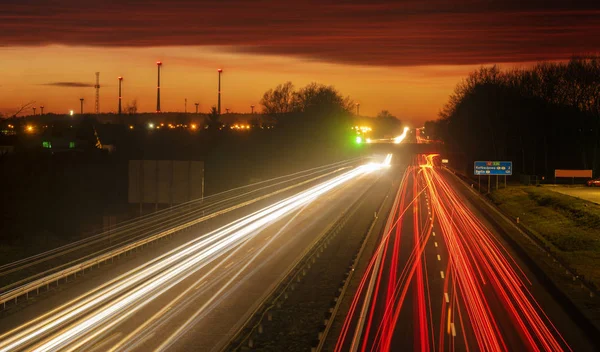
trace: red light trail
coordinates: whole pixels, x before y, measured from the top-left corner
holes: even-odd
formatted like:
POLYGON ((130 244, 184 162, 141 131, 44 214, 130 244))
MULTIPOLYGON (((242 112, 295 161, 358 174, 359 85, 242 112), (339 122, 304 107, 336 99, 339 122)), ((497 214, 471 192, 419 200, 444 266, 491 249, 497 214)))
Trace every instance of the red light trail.
POLYGON ((337 341, 335 351, 388 351, 412 345, 415 351, 448 350, 507 351, 516 350, 539 351, 556 351, 571 350, 530 291, 531 283, 507 250, 476 216, 447 181, 442 171, 433 165, 434 154, 418 157, 406 170, 399 188, 384 233, 359 285, 337 341))

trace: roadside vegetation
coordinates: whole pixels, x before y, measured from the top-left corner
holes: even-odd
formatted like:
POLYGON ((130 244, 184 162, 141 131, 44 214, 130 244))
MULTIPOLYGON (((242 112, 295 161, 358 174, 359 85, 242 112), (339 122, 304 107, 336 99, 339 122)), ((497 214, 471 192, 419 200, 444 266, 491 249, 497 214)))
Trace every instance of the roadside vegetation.
POLYGON ((557 193, 542 187, 521 186, 519 187, 511 187, 493 192, 490 197, 500 208, 515 218, 519 218, 521 224, 537 237, 550 250, 569 267, 575 270, 577 274, 593 284, 596 288, 600 287, 600 223, 600 206, 584 200, 557 193))

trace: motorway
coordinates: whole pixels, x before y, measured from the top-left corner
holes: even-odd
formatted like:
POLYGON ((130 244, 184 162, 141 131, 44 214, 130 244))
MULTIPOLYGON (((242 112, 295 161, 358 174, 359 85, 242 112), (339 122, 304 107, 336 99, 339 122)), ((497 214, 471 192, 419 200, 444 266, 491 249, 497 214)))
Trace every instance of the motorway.
POLYGON ((593 351, 597 349, 564 308, 548 293, 543 284, 503 240, 474 204, 473 195, 449 172, 434 167, 433 155, 421 156, 406 168, 384 231, 366 265, 363 276, 357 276, 357 290, 347 295, 351 302, 347 311, 338 318, 344 323, 328 345, 332 351, 404 351, 409 350, 436 351, 593 351))
POLYGON ((84 278, 63 286, 53 295, 4 314, 0 322, 0 351, 34 350, 39 351, 75 351, 158 350, 209 351, 222 349, 251 314, 327 229, 348 208, 386 171, 390 161, 389 157, 381 161, 342 169, 310 186, 274 200, 264 201, 216 219, 202 231, 196 230, 186 236, 186 242, 156 247, 119 265, 103 267, 84 278))

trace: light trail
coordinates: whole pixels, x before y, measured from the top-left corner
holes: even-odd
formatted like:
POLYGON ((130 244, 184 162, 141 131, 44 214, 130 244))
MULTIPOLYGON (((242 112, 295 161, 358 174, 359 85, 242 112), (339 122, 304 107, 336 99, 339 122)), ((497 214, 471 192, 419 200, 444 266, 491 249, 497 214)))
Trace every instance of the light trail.
MULTIPOLYGON (((263 228, 283 218, 323 195, 354 179, 389 166, 391 162, 391 154, 381 163, 370 163, 356 168, 233 222, 174 249, 163 255, 122 275, 115 279, 35 319, 0 336, 0 351, 11 351, 27 349, 38 351, 69 350, 79 348, 94 340, 137 312, 173 287, 205 267, 235 250, 263 228)), ((167 340, 169 344, 180 335, 181 329, 167 340)))
POLYGON ((390 351, 400 347, 421 351, 448 350, 507 351, 511 350, 554 351, 571 350, 528 288, 531 284, 517 263, 497 239, 477 218, 433 164, 434 155, 422 156, 407 168, 388 222, 392 225, 383 235, 361 279, 337 340, 335 351, 344 351, 360 337, 361 351, 390 351), (366 309, 370 312, 363 328, 357 314, 366 309), (406 307, 406 298, 411 289, 413 293, 411 307, 406 307), (426 264, 427 254, 437 266, 430 270, 426 264), (402 255, 398 252, 401 244, 412 247, 402 255), (366 290, 366 282, 374 282, 374 288, 366 290), (406 329, 411 329, 413 338, 409 339, 406 329), (377 256, 382 258, 380 265, 375 265, 377 256), (393 341, 398 338, 400 345, 394 345, 393 341), (356 324, 353 335, 350 327, 356 324), (405 197, 412 200, 405 205, 405 197), (405 182, 408 174, 410 182, 405 182))

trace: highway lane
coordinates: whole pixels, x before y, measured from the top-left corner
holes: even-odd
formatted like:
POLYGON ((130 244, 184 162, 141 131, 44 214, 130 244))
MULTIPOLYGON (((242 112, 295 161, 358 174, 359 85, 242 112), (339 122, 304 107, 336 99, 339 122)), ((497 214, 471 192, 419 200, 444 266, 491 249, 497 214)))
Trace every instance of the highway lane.
POLYGON ((362 278, 335 348, 336 351, 377 350, 449 350, 520 351, 530 350, 557 351, 563 350, 592 351, 593 347, 585 335, 559 304, 550 296, 527 268, 497 236, 463 195, 456 192, 462 186, 432 166, 432 160, 421 158, 407 168, 385 231, 378 248, 370 259, 369 268, 362 278))
MULTIPOLYGON (((195 240, 152 261, 129 270, 116 279, 108 273, 96 279, 96 288, 40 317, 36 321, 25 323, 18 319, 2 320, 3 331, 14 325, 15 330, 4 333, 0 339, 0 350, 36 349, 41 350, 147 350, 151 349, 208 350, 221 347, 236 330, 245 318, 311 244, 317 240, 329 223, 331 223, 375 181, 378 172, 385 172, 381 165, 366 165, 349 171, 300 193, 206 234, 199 234, 195 240)), ((29 316, 44 313, 33 305, 29 307, 29 316)))

